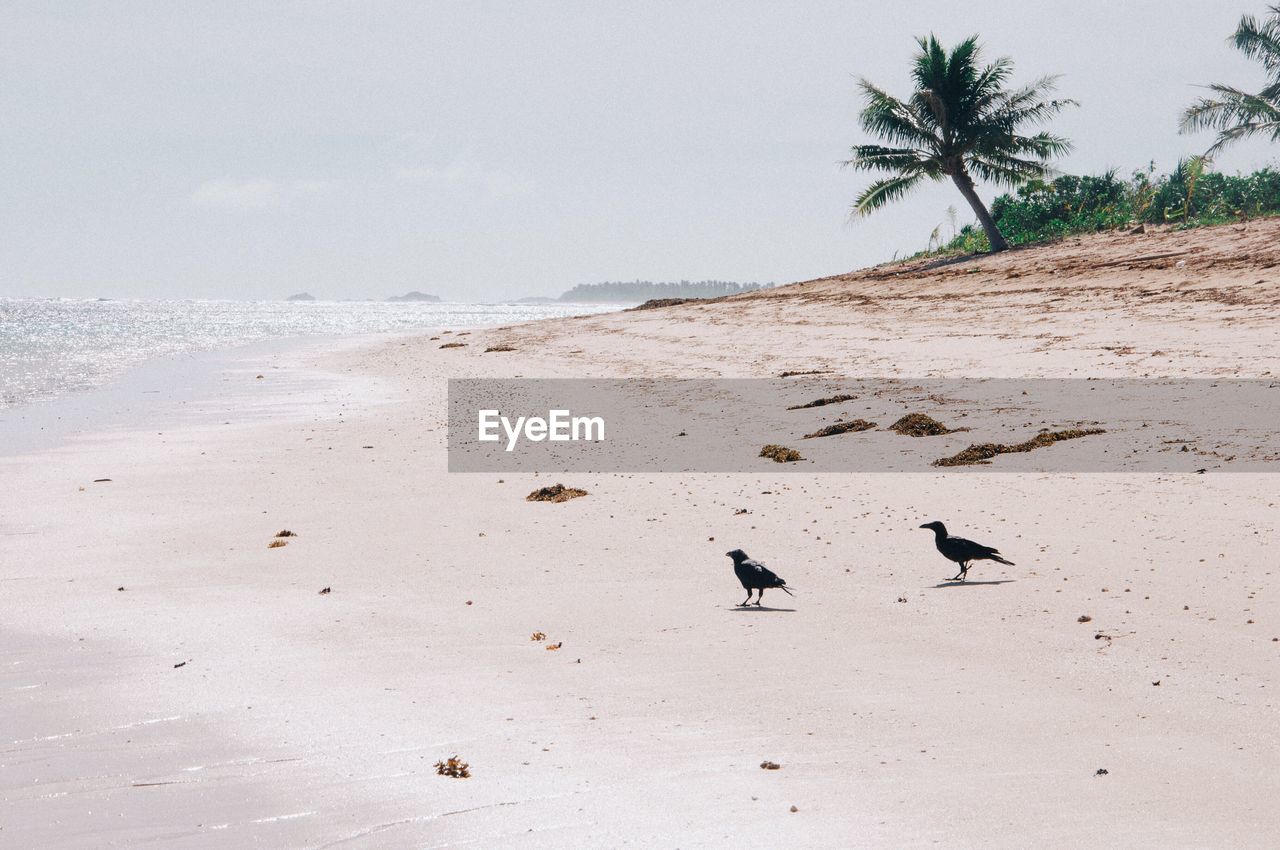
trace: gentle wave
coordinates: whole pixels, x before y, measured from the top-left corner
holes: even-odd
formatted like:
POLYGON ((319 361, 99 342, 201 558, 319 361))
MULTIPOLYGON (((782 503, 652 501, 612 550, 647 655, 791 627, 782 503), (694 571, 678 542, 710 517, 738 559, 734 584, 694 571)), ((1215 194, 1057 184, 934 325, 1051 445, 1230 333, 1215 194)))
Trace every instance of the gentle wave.
POLYGON ((548 318, 599 313, 619 309, 618 305, 578 304, 475 304, 419 302, 291 302, 265 301, 0 299, 0 409, 99 386, 132 366, 158 356, 219 349, 263 340, 312 335, 343 336, 404 331, 495 326, 548 318))

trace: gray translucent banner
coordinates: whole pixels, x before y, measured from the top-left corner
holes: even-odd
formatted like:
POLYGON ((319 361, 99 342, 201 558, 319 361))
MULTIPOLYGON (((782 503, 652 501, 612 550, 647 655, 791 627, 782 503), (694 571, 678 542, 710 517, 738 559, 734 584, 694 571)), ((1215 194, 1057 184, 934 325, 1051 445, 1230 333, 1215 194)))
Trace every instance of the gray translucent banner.
POLYGON ((1108 379, 852 379, 814 375, 775 379, 695 380, 603 379, 450 379, 447 414, 450 472, 963 472, 1280 472, 1280 382, 1262 380, 1108 379))

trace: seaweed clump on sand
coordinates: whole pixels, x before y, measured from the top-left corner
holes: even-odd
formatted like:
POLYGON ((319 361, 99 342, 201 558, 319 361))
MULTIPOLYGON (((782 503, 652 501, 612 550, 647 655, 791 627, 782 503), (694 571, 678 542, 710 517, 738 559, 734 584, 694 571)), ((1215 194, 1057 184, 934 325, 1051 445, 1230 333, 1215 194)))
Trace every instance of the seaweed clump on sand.
POLYGON ((485 349, 485 353, 502 352, 512 352, 517 350, 515 347, 507 344, 500 344, 498 345, 492 346, 485 349))
POLYGON ((1104 429, 1092 428, 1090 429, 1070 429, 1059 431, 1042 431, 1031 439, 1017 444, 998 444, 994 443, 974 444, 953 456, 938 459, 932 462, 932 466, 947 467, 970 465, 989 464, 991 459, 1001 454, 1021 453, 1048 446, 1060 441, 1075 439, 1097 434, 1106 433, 1104 429))
POLYGON ((813 400, 804 404, 794 405, 787 408, 787 410, 796 410, 812 408, 835 404, 856 399, 855 395, 839 394, 832 396, 813 400))
POLYGON ((969 429, 951 429, 926 414, 920 413, 911 413, 902 417, 890 426, 889 430, 902 435, 918 437, 943 435, 969 429))
POLYGON ((283 529, 274 536, 277 538, 282 538, 295 537, 298 535, 296 533, 288 529, 283 529))
POLYGON ((778 463, 796 462, 804 459, 797 450, 775 444, 770 444, 763 447, 760 451, 759 456, 769 458, 778 463))
POLYGON ((463 761, 456 755, 455 755, 443 761, 438 761, 435 765, 435 769, 438 775, 454 778, 470 778, 471 776, 468 763, 463 761))
POLYGON ((570 487, 558 483, 551 486, 540 488, 532 492, 526 497, 526 501, 535 502, 544 502, 561 503, 576 498, 588 495, 586 490, 570 487))
POLYGON ((830 373, 830 369, 810 369, 808 370, 790 370, 784 371, 779 374, 779 378, 786 378, 800 376, 806 376, 830 373))
POLYGON ((458 342, 447 342, 438 347, 441 349, 445 349, 465 347, 468 343, 458 342))
POLYGON ((876 427, 876 423, 861 419, 849 421, 840 421, 809 434, 804 435, 804 439, 807 439, 830 436, 853 432, 859 432, 869 430, 876 427))

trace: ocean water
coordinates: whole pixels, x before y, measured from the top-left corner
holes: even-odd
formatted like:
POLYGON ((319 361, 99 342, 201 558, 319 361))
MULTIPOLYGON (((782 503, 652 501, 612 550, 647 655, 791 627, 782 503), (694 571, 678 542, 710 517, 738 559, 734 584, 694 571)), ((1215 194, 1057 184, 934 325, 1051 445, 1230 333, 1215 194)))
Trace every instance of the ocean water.
POLYGON ((323 335, 342 336, 423 330, 498 326, 539 319, 606 312, 619 309, 618 305, 578 304, 478 304, 439 303, 226 301, 171 300, 0 299, 0 410, 98 387, 132 367, 159 356, 220 349, 265 340, 323 335))

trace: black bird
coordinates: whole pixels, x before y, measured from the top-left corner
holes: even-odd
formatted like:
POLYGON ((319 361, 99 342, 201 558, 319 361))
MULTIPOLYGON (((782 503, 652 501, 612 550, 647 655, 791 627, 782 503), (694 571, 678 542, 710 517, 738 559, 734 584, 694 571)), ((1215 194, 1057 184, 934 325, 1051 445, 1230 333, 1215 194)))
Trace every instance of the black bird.
POLYGON ((997 549, 980 544, 964 538, 949 535, 943 523, 936 521, 920 525, 919 527, 933 530, 935 534, 935 544, 939 552, 948 559, 960 565, 960 572, 949 581, 966 581, 970 561, 978 560, 990 560, 1010 566, 1015 565, 1001 556, 997 549))
POLYGON ((764 589, 778 588, 790 595, 794 596, 786 586, 786 582, 762 564, 752 559, 743 550, 735 549, 725 554, 734 560, 734 570, 743 587, 748 591, 747 599, 739 605, 745 606, 750 604, 752 591, 759 590, 755 605, 760 606, 764 589))

